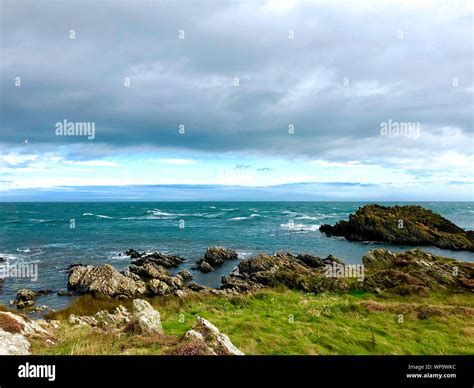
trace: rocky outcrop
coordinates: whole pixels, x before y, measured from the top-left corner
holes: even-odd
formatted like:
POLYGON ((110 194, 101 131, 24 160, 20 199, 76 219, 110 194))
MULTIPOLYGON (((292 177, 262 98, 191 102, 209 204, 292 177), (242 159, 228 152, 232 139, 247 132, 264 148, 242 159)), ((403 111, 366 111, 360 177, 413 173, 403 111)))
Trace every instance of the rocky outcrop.
POLYGON ((145 255, 144 253, 140 253, 137 251, 133 249, 128 249, 130 250, 124 251, 125 255, 129 256, 133 259, 137 259, 145 255))
POLYGON ((207 249, 203 258, 196 263, 198 264, 197 269, 205 273, 211 272, 223 265, 225 261, 238 259, 238 255, 236 251, 222 247, 214 246, 207 249))
POLYGON ((11 302, 12 305, 16 305, 18 309, 22 309, 34 306, 35 303, 35 299, 38 294, 36 292, 29 289, 20 289, 17 293, 16 299, 11 302))
POLYGON ((428 295, 430 291, 439 290, 446 290, 459 292, 466 291, 474 291, 474 264, 459 261, 430 254, 417 249, 410 250, 405 252, 395 253, 385 249, 377 249, 371 251, 362 258, 365 269, 364 289, 370 292, 390 292, 404 295, 411 294, 428 295))
POLYGON ((121 329, 125 327, 132 319, 132 314, 123 306, 121 305, 110 311, 103 310, 98 312, 92 316, 79 316, 72 314, 69 317, 69 323, 73 325, 87 325, 89 326, 107 330, 116 329, 121 329))
POLYGON ((351 241, 366 241, 387 242, 392 244, 413 245, 430 245, 445 249, 474 251, 474 232, 464 230, 450 221, 435 213, 420 206, 398 206, 388 207, 373 204, 360 207, 355 214, 350 215, 348 221, 340 221, 333 226, 329 225, 322 225, 319 230, 329 236, 341 236, 351 241))
MULTIPOLYGON (((118 271, 109 265, 105 265, 100 267, 77 265, 72 266, 69 271, 68 287, 70 291, 74 291, 79 294, 101 294, 109 297, 126 298, 131 298, 143 296, 160 296, 174 293, 183 289, 192 278, 192 274, 185 270, 178 272, 174 277, 167 269, 176 267, 186 260, 179 256, 165 255, 158 252, 151 254, 139 254, 139 258, 133 261, 127 270, 123 272, 118 271)), ((137 251, 130 250, 124 253, 134 256, 137 251)))
POLYGON ((183 337, 183 344, 175 350, 174 354, 185 355, 244 355, 230 340, 228 336, 220 332, 219 329, 207 320, 198 316, 192 329, 185 333, 183 337))
POLYGON ((155 252, 147 255, 143 254, 139 259, 133 261, 132 264, 139 266, 143 265, 146 262, 151 262, 159 266, 161 266, 167 269, 173 268, 177 267, 185 261, 185 259, 179 256, 173 255, 167 255, 159 252, 155 252))
POLYGON ((112 297, 132 298, 138 296, 146 294, 147 288, 144 281, 135 279, 129 276, 126 276, 107 264, 99 267, 95 267, 90 265, 86 266, 74 266, 70 271, 68 279, 68 288, 79 294, 85 294, 102 295, 112 297))
POLYGON ((133 305, 134 311, 132 321, 136 329, 142 334, 147 335, 163 334, 163 329, 161 324, 161 320, 160 313, 151 306, 147 301, 141 299, 137 299, 133 301, 133 305))
POLYGON ((234 290, 238 292, 247 292, 264 287, 271 287, 283 285, 291 289, 296 289, 309 292, 336 291, 341 291, 348 290, 354 286, 354 279, 328 277, 326 273, 326 265, 332 265, 332 263, 340 263, 340 260, 331 256, 325 259, 309 255, 296 255, 286 252, 279 252, 272 256, 265 254, 261 254, 248 259, 242 260, 235 271, 228 276, 222 278, 222 284, 221 289, 226 290, 234 290))

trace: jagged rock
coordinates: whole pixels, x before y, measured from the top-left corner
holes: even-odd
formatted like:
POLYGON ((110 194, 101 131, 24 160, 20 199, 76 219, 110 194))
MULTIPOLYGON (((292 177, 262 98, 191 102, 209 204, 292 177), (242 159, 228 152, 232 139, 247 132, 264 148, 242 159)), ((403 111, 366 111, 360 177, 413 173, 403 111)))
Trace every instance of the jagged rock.
POLYGON ((183 298, 188 294, 184 291, 182 290, 179 290, 175 291, 174 295, 181 299, 183 298))
POLYGON ((147 301, 140 299, 135 299, 133 302, 134 313, 133 314, 133 321, 136 327, 142 334, 147 335, 163 334, 163 329, 162 329, 160 313, 153 308, 147 301))
POLYGON ((147 259, 139 263, 141 264, 134 264, 138 262, 134 262, 129 268, 130 272, 139 276, 140 277, 155 279, 162 279, 160 280, 169 279, 170 275, 167 269, 153 261, 147 259))
POLYGON ((210 287, 204 286, 200 284, 194 282, 190 282, 187 286, 188 289, 195 292, 202 292, 210 290, 210 287))
POLYGON ((80 325, 97 326, 97 320, 92 316, 78 316, 74 314, 70 314, 68 320, 71 325, 80 325))
POLYGON ((18 309, 22 309, 34 306, 35 302, 35 298, 38 294, 36 292, 29 289, 20 289, 17 293, 17 295, 15 300, 11 302, 11 304, 16 305, 18 309))
POLYGON ((136 259, 141 257, 145 254, 140 253, 137 251, 133 249, 128 249, 130 250, 124 251, 125 255, 129 256, 133 259, 136 259))
POLYGON ((20 334, 13 334, 0 329, 0 355, 30 355, 30 344, 26 337, 20 334))
POLYGON ((204 318, 197 317, 196 322, 192 329, 185 333, 183 339, 193 342, 198 342, 204 345, 203 348, 206 349, 208 354, 225 355, 245 355, 238 348, 233 345, 228 336, 220 332, 218 328, 204 318))
POLYGON ((215 271, 215 269, 208 263, 204 261, 200 262, 197 268, 202 272, 205 273, 207 273, 215 271))
POLYGON ((178 272, 176 276, 180 277, 184 282, 191 281, 193 278, 193 276, 191 272, 187 270, 183 270, 179 272, 178 272))
POLYGON ((340 221, 333 226, 329 225, 322 225, 319 230, 329 236, 342 236, 351 241, 374 241, 405 245, 430 245, 445 249, 474 251, 474 231, 466 231, 439 215, 420 206, 397 206, 389 207, 372 204, 359 208, 356 213, 349 216, 349 221, 340 221))
POLYGON ((225 247, 214 246, 207 249, 205 253, 204 258, 198 261, 198 269, 205 273, 213 271, 223 265, 224 262, 228 260, 238 260, 238 253, 234 250, 225 248, 225 247))
POLYGON ((93 316, 77 316, 72 313, 69 317, 69 323, 73 325, 86 325, 103 329, 118 329, 122 328, 131 321, 132 316, 124 306, 120 305, 111 311, 111 312, 104 310, 98 312, 93 316))
POLYGON ((313 256, 294 255, 286 252, 279 252, 272 256, 266 254, 262 254, 241 261, 236 270, 228 276, 222 278, 221 290, 233 290, 237 292, 247 292, 264 287, 270 287, 282 285, 292 289, 297 289, 309 292, 336 291, 346 291, 356 286, 354 279, 328 277, 325 272, 325 265, 337 260, 329 257, 323 260, 313 256))
POLYGON ((138 259, 133 261, 132 264, 137 265, 135 266, 140 266, 147 261, 152 262, 167 269, 173 268, 177 267, 185 261, 185 259, 179 256, 171 255, 166 255, 162 253, 158 252, 154 252, 154 253, 142 256, 138 259))
POLYGON ((119 297, 130 298, 146 294, 147 288, 145 282, 135 280, 122 274, 111 266, 106 264, 98 267, 90 266, 76 266, 71 269, 68 280, 68 288, 79 294, 101 294, 110 297, 119 297))
POLYGON ((168 286, 168 284, 161 280, 157 279, 152 279, 148 284, 149 294, 153 296, 160 296, 168 294, 173 290, 168 286))
POLYGON ((391 292, 401 294, 413 294, 428 295, 430 290, 474 291, 474 264, 457 261, 453 259, 438 256, 415 249, 404 252, 395 253, 385 249, 377 249, 369 252, 362 258, 365 269, 364 287, 367 291, 376 292, 391 292))

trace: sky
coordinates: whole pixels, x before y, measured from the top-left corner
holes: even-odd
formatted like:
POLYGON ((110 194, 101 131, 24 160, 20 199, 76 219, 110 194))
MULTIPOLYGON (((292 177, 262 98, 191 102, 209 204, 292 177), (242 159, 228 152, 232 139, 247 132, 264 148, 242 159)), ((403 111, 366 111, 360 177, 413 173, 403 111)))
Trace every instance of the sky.
POLYGON ((116 199, 131 200, 393 200, 397 201, 474 200, 473 183, 474 152, 473 121, 473 6, 471 2, 433 1, 311 1, 107 1, 0 1, 0 201, 116 199), (81 123, 89 124, 90 133, 81 132, 81 123))

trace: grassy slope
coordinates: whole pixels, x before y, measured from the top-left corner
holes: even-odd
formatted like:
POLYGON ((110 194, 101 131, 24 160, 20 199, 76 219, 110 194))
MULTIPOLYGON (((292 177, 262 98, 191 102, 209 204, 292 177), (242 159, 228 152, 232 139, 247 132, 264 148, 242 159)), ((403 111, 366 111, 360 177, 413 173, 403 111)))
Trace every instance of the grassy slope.
POLYGON ((295 355, 300 354, 474 354, 474 317, 461 309, 452 313, 453 307, 459 306, 474 308, 474 296, 467 294, 437 294, 427 298, 393 296, 385 297, 368 294, 305 294, 293 291, 272 289, 249 296, 230 297, 192 296, 183 301, 173 297, 151 299, 151 303, 160 311, 166 336, 144 337, 126 334, 119 337, 114 334, 99 333, 86 327, 72 328, 66 323, 69 313, 84 315, 117 305, 116 301, 94 299, 89 297, 81 297, 67 309, 49 316, 64 321, 56 345, 46 345, 40 341, 33 341, 33 354, 164 354, 194 323, 196 314, 209 320, 230 337, 233 343, 247 354, 295 355), (417 308, 420 304, 432 306, 422 318, 417 308), (371 308, 366 306, 368 300, 380 303, 371 308), (403 323, 398 323, 398 313, 403 313, 403 323), (375 311, 382 304, 385 311, 375 311))

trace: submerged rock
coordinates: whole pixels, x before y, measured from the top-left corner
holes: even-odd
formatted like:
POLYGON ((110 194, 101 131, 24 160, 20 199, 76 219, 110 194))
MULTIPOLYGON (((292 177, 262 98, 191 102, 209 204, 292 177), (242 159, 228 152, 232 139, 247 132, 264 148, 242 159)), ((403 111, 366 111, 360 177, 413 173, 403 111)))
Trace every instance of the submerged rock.
POLYGON ((369 241, 386 242, 394 244, 411 245, 430 245, 445 249, 474 251, 474 231, 466 231, 439 215, 420 206, 395 206, 391 207, 372 204, 364 206, 358 209, 355 214, 351 214, 348 221, 340 221, 333 226, 325 224, 320 227, 320 231, 329 236, 341 236, 351 241, 369 241))
POLYGON ((438 256, 415 249, 404 252, 395 253, 385 249, 377 249, 369 252, 362 258, 365 269, 364 289, 371 292, 391 292, 399 294, 418 294, 426 297, 431 290, 474 291, 474 264, 457 261, 453 259, 438 256))
POLYGON ((133 249, 128 249, 130 250, 124 251, 125 255, 129 256, 133 259, 136 259, 141 257, 145 254, 144 253, 140 253, 137 251, 133 249))

